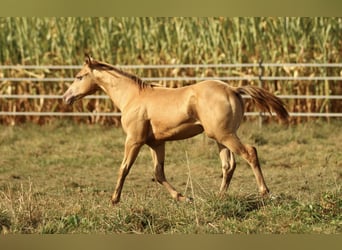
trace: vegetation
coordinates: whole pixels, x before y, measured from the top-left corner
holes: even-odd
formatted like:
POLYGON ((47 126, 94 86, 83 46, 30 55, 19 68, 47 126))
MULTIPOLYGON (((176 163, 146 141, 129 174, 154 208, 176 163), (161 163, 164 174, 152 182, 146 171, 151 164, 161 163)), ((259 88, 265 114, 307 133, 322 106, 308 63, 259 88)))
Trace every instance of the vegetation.
MULTIPOLYGON (((0 63, 4 65, 20 64, 25 65, 81 65, 84 52, 89 52, 96 58, 120 65, 143 64, 187 64, 256 63, 261 60, 265 62, 334 63, 341 63, 341 37, 342 19, 317 17, 311 18, 288 17, 284 18, 156 18, 152 17, 138 18, 13 18, 0 18, 0 63)), ((330 95, 341 95, 341 81, 309 81, 263 81, 263 87, 277 94, 330 95)), ((134 73, 142 77, 159 76, 221 76, 258 75, 258 68, 209 69, 160 69, 138 70, 134 73)), ((39 82, 17 82, 5 81, 0 84, 0 94, 43 94, 60 95, 66 90, 68 83, 64 82, 45 83, 39 82)), ((41 112, 46 111, 69 111, 62 103, 53 99, 25 99, 13 100, 0 100, 0 111, 17 111, 28 110, 41 112)), ((291 112, 341 112, 342 106, 340 100, 310 99, 286 101, 291 112)), ((316 68, 285 67, 281 68, 265 68, 264 76, 315 76, 328 75, 339 76, 341 72, 340 68, 316 68)), ((75 70, 37 70, 7 69, 0 72, 0 76, 17 77, 74 77, 75 70)), ((77 110, 100 111, 111 111, 116 109, 109 101, 88 100, 77 106, 77 110)), ((48 117, 41 118, 29 117, 1 117, 0 122, 10 124, 31 121, 44 124, 52 119, 48 117)), ((160 82, 172 88, 193 82, 160 82)), ((118 121, 112 118, 102 118, 95 121, 103 123, 118 121)), ((231 82, 231 84, 258 84, 256 81, 231 82)))
POLYGON ((95 57, 111 62, 121 64, 133 64, 196 63, 194 64, 257 62, 261 59, 267 62, 341 62, 341 18, 324 18, 320 17, 310 18, 289 17, 283 18, 158 18, 151 17, 141 18, 134 17, 126 18, 23 18, 0 18, 0 25, 1 29, 0 40, 3 47, 0 56, 0 63, 5 64, 35 64, 39 65, 60 64, 80 64, 80 59, 86 51, 91 51, 95 57))
POLYGON ((256 183, 250 167, 238 157, 237 168, 227 195, 221 199, 216 196, 220 183, 220 166, 216 145, 204 136, 200 136, 187 140, 167 143, 166 158, 166 175, 178 190, 194 198, 194 203, 182 203, 173 201, 165 189, 154 181, 149 150, 144 147, 125 183, 121 203, 113 208, 110 199, 115 183, 117 170, 122 158, 124 137, 122 130, 96 125, 77 125, 64 121, 43 126, 29 124, 12 127, 0 125, 0 229, 2 234, 33 233, 143 233, 160 234, 219 233, 227 234, 236 233, 244 234, 263 233, 342 233, 341 155, 339 151, 342 140, 339 122, 329 124, 317 122, 308 123, 287 128, 277 125, 268 125, 261 130, 254 124, 250 122, 243 124, 240 130, 240 137, 246 142, 257 146, 266 181, 272 192, 271 198, 263 199, 258 196, 256 183))
MULTIPOLYGON (((341 120, 335 119, 328 124, 318 120, 286 128, 270 123, 261 130, 251 121, 242 125, 240 132, 242 140, 257 146, 266 181, 272 192, 270 199, 263 199, 258 196, 254 177, 249 167, 238 158, 238 166, 227 196, 221 199, 216 196, 220 182, 220 166, 216 145, 204 136, 167 144, 166 174, 177 189, 194 198, 194 203, 180 203, 173 201, 164 188, 154 182, 149 150, 144 147, 126 181, 121 204, 112 208, 110 197, 114 187, 117 169, 122 160, 124 136, 121 130, 99 125, 118 123, 117 119, 100 117, 74 118, 78 125, 65 118, 23 116, 19 117, 0 116, 0 230, 2 234, 33 233, 160 233, 168 234, 186 233, 341 233, 342 224, 341 161, 341 120)), ((117 18, 11 18, 0 18, 0 65, 81 65, 84 52, 90 52, 95 58, 119 65, 142 64, 202 64, 275 62, 322 63, 341 63, 342 18, 332 18, 117 18)), ((68 108, 59 99, 0 99, 0 111, 68 112, 72 110, 97 112, 117 111, 109 100, 84 100, 68 108)), ((263 87, 276 94, 341 95, 341 80, 331 81, 263 81, 263 87)), ((161 76, 231 76, 258 75, 258 67, 225 69, 143 69, 133 72, 142 77, 161 76)), ((62 95, 69 84, 65 81, 47 82, 24 82, 0 81, 0 94, 62 95)), ((286 101, 290 112, 342 112, 341 100, 304 99, 286 101)), ((273 68, 265 68, 264 76, 296 76, 341 75, 340 68, 309 68, 293 67, 273 68)), ((75 70, 54 70, 2 69, 0 77, 74 77, 75 70)), ((182 86, 193 82, 159 82, 170 87, 182 86)), ((234 85, 255 84, 259 82, 248 80, 229 83, 234 85)), ((247 111, 252 111, 251 105, 246 105, 247 111)), ((301 121, 293 119, 293 123, 301 121)))

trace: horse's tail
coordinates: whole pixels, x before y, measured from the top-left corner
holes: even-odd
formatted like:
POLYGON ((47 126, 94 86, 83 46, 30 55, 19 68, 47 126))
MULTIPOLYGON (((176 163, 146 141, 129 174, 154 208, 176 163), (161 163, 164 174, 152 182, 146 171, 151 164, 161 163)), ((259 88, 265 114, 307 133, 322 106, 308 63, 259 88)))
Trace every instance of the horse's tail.
POLYGON ((250 95, 257 107, 261 109, 262 110, 267 110, 270 114, 272 109, 280 118, 282 120, 287 122, 289 117, 289 114, 285 107, 285 105, 280 98, 279 98, 267 91, 261 88, 253 86, 241 86, 234 89, 240 94, 245 94, 250 95))

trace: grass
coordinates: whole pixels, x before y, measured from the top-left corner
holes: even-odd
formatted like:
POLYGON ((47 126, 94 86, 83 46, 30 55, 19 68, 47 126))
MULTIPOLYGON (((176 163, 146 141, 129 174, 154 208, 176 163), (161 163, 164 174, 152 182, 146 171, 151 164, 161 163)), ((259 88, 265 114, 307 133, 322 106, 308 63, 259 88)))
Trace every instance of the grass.
POLYGON ((171 183, 180 191, 194 198, 194 203, 181 203, 173 201, 164 188, 153 181, 153 174, 148 147, 143 148, 125 183, 121 203, 113 208, 109 200, 115 184, 117 170, 122 158, 124 137, 122 130, 96 125, 77 125, 63 121, 42 126, 27 124, 13 127, 7 126, 0 126, 0 229, 2 233, 143 233, 147 234, 234 233, 248 234, 257 233, 341 233, 342 229, 341 169, 342 157, 339 151, 341 146, 340 120, 330 124, 321 122, 307 123, 286 128, 278 125, 270 124, 260 129, 252 122, 244 123, 240 130, 240 137, 246 142, 257 146, 266 181, 272 192, 272 199, 263 199, 258 196, 255 179, 249 167, 237 156, 238 166, 227 194, 222 200, 216 196, 220 183, 220 165, 215 144, 204 136, 200 136, 187 140, 168 143, 166 157, 166 174, 171 183))

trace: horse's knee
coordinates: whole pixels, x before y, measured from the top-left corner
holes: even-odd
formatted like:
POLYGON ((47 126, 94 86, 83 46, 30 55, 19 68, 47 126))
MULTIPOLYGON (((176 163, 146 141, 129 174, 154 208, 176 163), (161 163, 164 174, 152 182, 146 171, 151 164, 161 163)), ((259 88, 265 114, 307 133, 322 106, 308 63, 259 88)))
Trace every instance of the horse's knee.
POLYGON ((227 174, 234 171, 236 167, 236 164, 234 160, 234 162, 230 161, 222 165, 222 168, 223 174, 227 174))

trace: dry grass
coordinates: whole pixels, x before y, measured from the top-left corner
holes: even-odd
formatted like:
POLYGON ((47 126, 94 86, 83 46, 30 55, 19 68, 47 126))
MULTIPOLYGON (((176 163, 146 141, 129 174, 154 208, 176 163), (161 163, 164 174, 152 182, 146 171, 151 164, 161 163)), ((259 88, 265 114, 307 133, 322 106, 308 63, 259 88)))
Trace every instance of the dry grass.
POLYGON ((182 192, 194 197, 195 202, 191 204, 174 202, 163 187, 152 181, 153 175, 149 150, 144 147, 126 181, 121 202, 117 207, 112 207, 110 201, 116 178, 116 171, 121 161, 124 137, 122 131, 111 127, 76 125, 66 122, 60 122, 40 127, 28 124, 14 127, 0 126, 0 222, 2 233, 162 233, 170 234, 186 233, 314 233, 341 233, 342 222, 341 177, 341 143, 340 122, 329 124, 317 122, 286 128, 276 125, 269 125, 260 130, 254 123, 244 123, 240 131, 241 138, 246 142, 257 145, 261 162, 266 180, 273 194, 273 199, 261 199, 257 194, 257 188, 251 169, 238 157, 238 165, 228 193, 224 199, 220 199, 216 196, 220 182, 220 167, 216 146, 213 142, 201 136, 184 141, 178 141, 167 144, 166 173, 170 181, 182 192))

